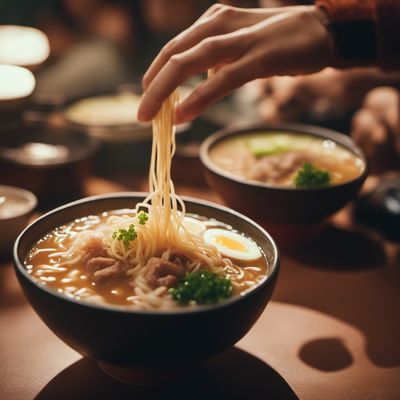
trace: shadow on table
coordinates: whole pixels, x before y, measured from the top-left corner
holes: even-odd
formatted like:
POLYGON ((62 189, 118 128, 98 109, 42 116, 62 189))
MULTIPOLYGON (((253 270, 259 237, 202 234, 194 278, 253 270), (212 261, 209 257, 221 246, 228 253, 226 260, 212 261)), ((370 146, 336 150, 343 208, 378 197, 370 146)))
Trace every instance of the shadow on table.
POLYGON ((15 273, 10 261, 6 260, 5 259, 4 264, 2 259, 0 262, 0 309, 16 307, 27 304, 26 303, 25 297, 22 295, 20 287, 16 279, 15 273))
POLYGON ((291 248, 283 248, 284 253, 290 257, 309 266, 318 268, 349 271, 372 269, 384 266, 386 261, 384 250, 379 242, 357 231, 345 230, 328 224, 312 242, 291 248))
POLYGON ((82 359, 67 368, 50 381, 37 396, 34 400, 44 400, 113 399, 117 400, 126 399, 178 399, 257 399, 261 398, 289 400, 299 399, 288 384, 276 371, 259 359, 237 348, 233 348, 207 362, 193 374, 180 381, 162 387, 152 388, 131 386, 114 380, 103 373, 94 361, 87 359, 82 359))
POLYGON ((358 328, 366 336, 367 354, 373 364, 382 367, 391 367, 400 366, 400 348, 398 341, 400 330, 399 308, 400 304, 400 269, 394 260, 387 258, 380 243, 361 233, 341 229, 334 227, 330 227, 311 243, 303 248, 282 251, 282 268, 273 299, 279 301, 307 307, 329 314, 358 328))
POLYGON ((304 344, 299 351, 299 358, 306 364, 316 369, 327 372, 332 372, 344 369, 352 365, 353 361, 353 357, 341 339, 332 337, 334 338, 325 338, 312 340, 304 344))

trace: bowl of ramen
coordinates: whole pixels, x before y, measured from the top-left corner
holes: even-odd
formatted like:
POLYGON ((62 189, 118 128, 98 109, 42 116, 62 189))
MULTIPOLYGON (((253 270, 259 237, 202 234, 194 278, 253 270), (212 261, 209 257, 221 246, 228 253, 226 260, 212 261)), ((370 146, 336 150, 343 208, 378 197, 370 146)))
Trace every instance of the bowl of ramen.
POLYGON ((367 161, 359 147, 347 136, 327 129, 308 125, 279 123, 258 125, 238 128, 227 128, 212 135, 203 142, 200 151, 200 156, 205 169, 207 179, 212 189, 220 195, 229 206, 259 221, 279 225, 313 224, 334 213, 356 197, 367 175, 367 161))
POLYGON ((136 85, 126 85, 119 86, 116 90, 88 97, 84 97, 67 103, 62 110, 62 116, 67 125, 101 141, 101 146, 96 159, 96 171, 100 173, 107 173, 114 171, 139 170, 143 171, 147 168, 151 150, 151 139, 152 135, 151 124, 140 123, 136 116, 141 98, 140 88, 136 85))
POLYGON ((141 95, 136 85, 121 85, 116 91, 79 99, 69 103, 63 111, 63 116, 66 122, 104 141, 109 142, 139 141, 151 138, 151 125, 140 123, 137 119, 136 115, 141 99, 141 95))
POLYGON ((159 383, 231 347, 246 334, 264 310, 272 294, 279 268, 279 255, 273 240, 265 230, 246 217, 228 208, 204 201, 187 198, 177 200, 179 204, 184 200, 185 212, 177 210, 174 198, 170 209, 157 202, 154 192, 146 198, 143 193, 120 193, 87 198, 65 205, 46 214, 27 227, 17 240, 14 249, 15 269, 20 283, 31 305, 49 328, 67 344, 82 355, 96 360, 111 375, 123 380, 143 384, 159 383))

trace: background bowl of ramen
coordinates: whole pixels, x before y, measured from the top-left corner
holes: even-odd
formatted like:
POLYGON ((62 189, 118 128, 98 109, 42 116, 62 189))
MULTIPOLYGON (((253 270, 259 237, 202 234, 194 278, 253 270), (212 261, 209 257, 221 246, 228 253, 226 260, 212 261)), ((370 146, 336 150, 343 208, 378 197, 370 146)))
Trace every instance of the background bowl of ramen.
POLYGON ((66 201, 76 199, 82 196, 84 180, 90 173, 93 156, 98 148, 98 141, 80 132, 71 129, 52 127, 42 123, 11 123, 3 125, 0 129, 1 142, 0 147, 0 168, 2 172, 0 176, 0 184, 11 185, 17 183, 22 187, 34 193, 38 198, 40 205, 44 206, 59 204, 66 201))
MULTIPOLYGON (((142 92, 141 86, 134 84, 124 84, 118 86, 115 90, 68 101, 63 108, 62 115, 64 122, 71 127, 98 139, 101 143, 100 149, 96 159, 96 170, 102 173, 131 170, 140 171, 146 171, 150 162, 152 130, 151 123, 142 123, 138 121, 137 114, 142 92)), ((184 132, 192 125, 187 123, 177 126, 177 133, 184 132)))
MULTIPOLYGON (((188 212, 219 220, 233 226, 255 241, 265 253, 270 272, 261 283, 243 296, 234 296, 222 304, 192 308, 183 308, 176 311, 137 311, 122 307, 108 306, 79 301, 60 294, 40 283, 29 274, 24 266, 24 261, 29 251, 39 239, 56 228, 75 219, 109 210, 131 207, 144 198, 144 193, 118 193, 111 195, 106 195, 87 198, 65 205, 46 214, 27 227, 17 240, 14 249, 14 260, 16 273, 20 283, 31 305, 50 329, 67 344, 82 355, 94 359, 103 365, 108 372, 121 378, 121 373, 133 370, 141 374, 142 378, 150 372, 168 372, 180 370, 194 365, 231 347, 246 334, 259 317, 271 297, 278 273, 279 263, 278 251, 272 239, 266 231, 248 218, 230 209, 200 200, 185 198, 186 206, 188 212)), ((148 382, 146 377, 141 383, 148 382)))
POLYGON ((200 155, 205 171, 207 180, 212 189, 220 195, 230 207, 262 223, 266 222, 270 226, 292 226, 316 223, 337 211, 356 197, 367 175, 367 161, 361 150, 349 137, 334 131, 320 127, 298 124, 280 123, 278 124, 262 124, 228 128, 222 130, 212 135, 203 142, 200 151, 200 155), (340 184, 336 184, 321 188, 309 189, 279 186, 247 179, 218 167, 210 156, 210 152, 217 145, 232 138, 252 135, 257 132, 274 133, 283 133, 291 135, 308 135, 325 140, 329 140, 346 149, 365 165, 361 172, 355 178, 340 184))
POLYGON ((141 92, 138 85, 119 85, 116 90, 91 96, 87 96, 69 101, 64 108, 62 114, 66 122, 74 126, 86 131, 91 135, 106 141, 122 141, 131 135, 133 130, 137 139, 151 137, 151 124, 138 122, 136 115, 141 99, 141 92))
POLYGON ((141 90, 138 85, 119 85, 115 90, 84 97, 70 101, 65 105, 62 111, 62 116, 67 126, 71 127, 99 140, 101 144, 95 163, 96 171, 104 174, 108 171, 145 170, 149 163, 151 150, 151 124, 143 124, 137 120, 136 116, 141 97, 141 90))

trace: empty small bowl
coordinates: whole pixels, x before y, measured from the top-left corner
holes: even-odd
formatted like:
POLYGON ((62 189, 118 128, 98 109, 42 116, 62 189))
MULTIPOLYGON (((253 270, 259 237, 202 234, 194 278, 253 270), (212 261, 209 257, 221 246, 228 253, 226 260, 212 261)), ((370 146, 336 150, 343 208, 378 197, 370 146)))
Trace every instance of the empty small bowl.
POLYGON ((0 185, 0 256, 11 255, 14 242, 23 229, 27 224, 32 213, 37 204, 37 200, 34 194, 26 190, 17 187, 0 185))
POLYGON ((267 222, 269 226, 292 226, 310 224, 314 224, 336 212, 356 197, 367 175, 367 161, 359 147, 347 136, 327 129, 308 125, 281 123, 275 124, 251 125, 238 128, 227 128, 212 135, 203 142, 200 151, 200 156, 205 169, 207 179, 212 189, 222 197, 229 206, 261 223, 267 222), (362 161, 363 167, 358 176, 345 182, 320 188, 301 188, 281 186, 250 180, 222 169, 214 163, 210 156, 210 151, 217 145, 228 139, 254 134, 256 132, 267 132, 301 135, 307 134, 315 137, 328 140, 343 147, 362 161))
POLYGON ((144 199, 145 193, 117 193, 113 195, 94 196, 65 205, 46 214, 31 224, 17 239, 14 249, 15 270, 20 283, 31 305, 50 329, 67 344, 82 355, 93 359, 100 363, 107 372, 121 380, 144 384, 158 384, 177 376, 183 371, 231 347, 246 334, 260 316, 272 295, 279 269, 279 256, 275 243, 265 230, 246 217, 228 208, 200 200, 185 198, 186 208, 188 212, 219 220, 238 228, 241 232, 254 240, 261 248, 267 258, 269 274, 255 287, 242 296, 235 296, 220 304, 166 311, 134 310, 124 307, 109 306, 76 300, 47 287, 36 280, 28 272, 24 265, 24 261, 30 250, 39 239, 54 229, 77 218, 117 209, 127 208, 144 199))

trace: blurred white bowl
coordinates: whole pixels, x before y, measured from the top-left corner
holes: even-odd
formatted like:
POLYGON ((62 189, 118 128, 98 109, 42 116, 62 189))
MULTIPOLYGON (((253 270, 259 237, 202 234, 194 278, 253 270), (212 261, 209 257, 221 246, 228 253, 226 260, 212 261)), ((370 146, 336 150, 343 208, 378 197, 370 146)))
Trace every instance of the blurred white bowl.
POLYGON ((27 224, 32 213, 37 204, 37 200, 35 195, 29 191, 17 187, 0 185, 0 255, 7 255, 11 254, 14 241, 27 224))
POLYGON ((41 64, 50 56, 50 46, 47 36, 41 31, 35 28, 25 26, 9 25, 0 25, 0 63, 29 67, 41 64))

